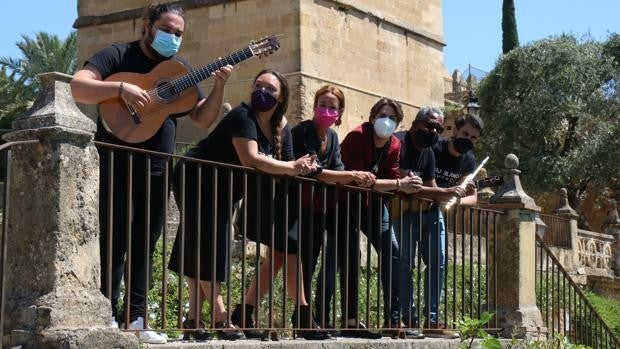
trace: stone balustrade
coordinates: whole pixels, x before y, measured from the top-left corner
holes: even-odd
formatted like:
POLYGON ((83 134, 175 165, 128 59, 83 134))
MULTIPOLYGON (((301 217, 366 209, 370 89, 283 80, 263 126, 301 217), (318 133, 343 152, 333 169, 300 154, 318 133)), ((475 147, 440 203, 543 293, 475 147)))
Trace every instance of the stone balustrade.
POLYGON ((607 234, 578 229, 578 240, 577 247, 579 259, 578 260, 578 266, 596 269, 605 273, 613 274, 613 252, 614 236, 607 234))

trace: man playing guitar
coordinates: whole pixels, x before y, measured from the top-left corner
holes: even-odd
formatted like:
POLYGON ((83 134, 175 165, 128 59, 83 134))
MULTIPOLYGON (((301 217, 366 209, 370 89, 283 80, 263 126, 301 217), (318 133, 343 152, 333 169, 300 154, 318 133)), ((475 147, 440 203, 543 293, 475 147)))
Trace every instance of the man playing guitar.
MULTIPOLYGON (((146 262, 145 240, 150 242, 148 256, 152 257, 155 245, 162 232, 164 205, 168 192, 164 177, 168 161, 165 157, 147 155, 139 153, 131 153, 133 160, 130 173, 128 164, 129 152, 124 150, 115 150, 112 158, 110 148, 98 147, 101 162, 100 171, 100 200, 102 293, 112 300, 113 316, 116 316, 126 252, 131 248, 131 276, 129 288, 129 313, 121 318, 132 329, 146 329, 144 321, 147 317, 145 308, 149 271, 152 261, 146 262), (126 247, 128 222, 131 222, 131 245, 126 247), (111 192, 113 196, 112 212, 107 212, 111 192), (128 197, 131 193, 131 207, 128 207, 128 197), (108 227, 110 214, 113 227, 108 227), (111 248, 111 261, 107 254, 111 248), (131 186, 127 183, 131 174, 131 186), (148 214, 151 221, 145 222, 148 214), (109 245, 109 234, 113 234, 109 245), (113 173, 109 172, 113 165, 113 173)), ((142 37, 139 41, 108 46, 86 61, 82 69, 75 74, 70 86, 75 101, 87 104, 98 104, 113 99, 122 100, 128 110, 137 110, 151 103, 156 96, 136 85, 125 81, 104 81, 109 76, 118 72, 147 73, 163 61, 176 60, 189 65, 175 56, 180 46, 185 26, 184 12, 178 5, 172 4, 148 5, 143 21, 142 37)), ((168 116, 155 134, 143 142, 129 144, 120 140, 108 131, 100 119, 97 124, 95 140, 165 153, 174 153, 176 118, 187 113, 198 127, 207 129, 219 115, 222 102, 225 83, 231 74, 232 66, 226 65, 212 73, 214 80, 213 89, 206 99, 198 89, 198 97, 193 108, 183 113, 168 116)), ((165 343, 166 339, 152 331, 142 331, 139 338, 148 343, 165 343)))

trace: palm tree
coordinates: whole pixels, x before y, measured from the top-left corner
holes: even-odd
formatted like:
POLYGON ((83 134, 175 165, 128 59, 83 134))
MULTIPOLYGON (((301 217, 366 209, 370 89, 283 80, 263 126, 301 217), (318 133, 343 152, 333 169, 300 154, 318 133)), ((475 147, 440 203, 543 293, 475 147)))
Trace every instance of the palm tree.
POLYGON ((3 118, 12 119, 27 109, 28 105, 34 100, 39 88, 39 82, 36 76, 41 73, 55 71, 70 74, 74 74, 76 67, 76 46, 77 42, 76 32, 71 32, 65 40, 61 40, 57 35, 50 34, 43 32, 37 32, 34 39, 22 34, 22 39, 16 43, 22 54, 23 58, 0 57, 0 125, 5 125, 10 121, 3 118))
POLYGON ((15 76, 15 72, 8 73, 5 67, 1 67, 0 70, 0 135, 3 130, 11 128, 11 124, 13 117, 26 111, 29 101, 22 98, 23 92, 27 89, 23 82, 19 81, 15 76))

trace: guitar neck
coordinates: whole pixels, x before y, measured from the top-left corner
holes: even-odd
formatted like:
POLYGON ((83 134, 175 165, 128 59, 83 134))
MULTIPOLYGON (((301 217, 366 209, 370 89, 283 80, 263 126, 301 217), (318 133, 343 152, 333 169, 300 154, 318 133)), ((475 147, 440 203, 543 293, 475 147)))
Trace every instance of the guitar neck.
POLYGON ((194 69, 187 73, 174 79, 169 82, 173 87, 173 90, 178 93, 196 85, 200 82, 210 77, 213 72, 227 65, 235 65, 254 56, 252 50, 248 47, 247 47, 204 66, 194 69))

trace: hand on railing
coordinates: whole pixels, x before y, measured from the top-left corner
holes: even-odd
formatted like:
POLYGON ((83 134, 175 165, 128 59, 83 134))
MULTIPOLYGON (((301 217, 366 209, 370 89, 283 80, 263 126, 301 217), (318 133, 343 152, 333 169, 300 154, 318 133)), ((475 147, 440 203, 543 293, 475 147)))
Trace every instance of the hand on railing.
POLYGON ((421 190, 423 183, 422 179, 418 176, 411 174, 399 180, 399 186, 398 191, 408 194, 412 194, 417 192, 421 190))
POLYGON ((314 156, 307 154, 294 161, 294 167, 292 175, 299 175, 303 176, 317 171, 317 163, 314 156))
POLYGON ((364 171, 349 171, 352 178, 352 182, 356 185, 362 187, 368 188, 373 186, 375 184, 376 180, 376 176, 370 172, 364 171))

